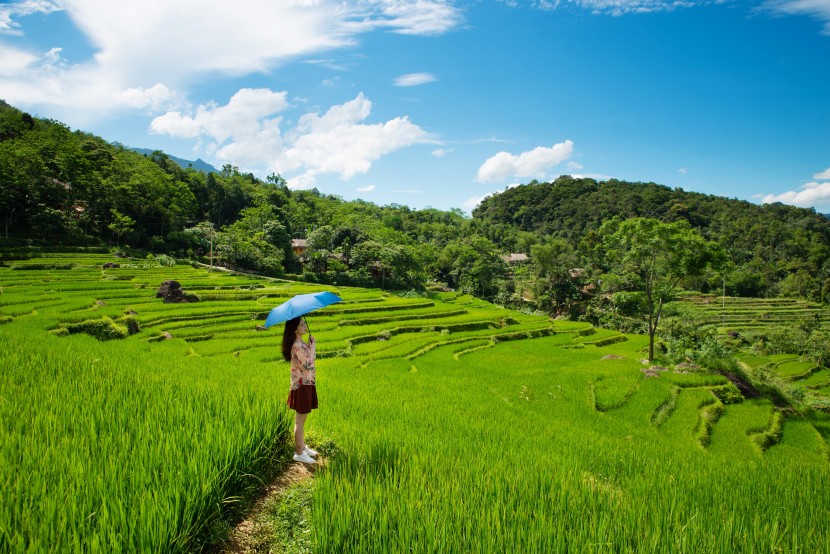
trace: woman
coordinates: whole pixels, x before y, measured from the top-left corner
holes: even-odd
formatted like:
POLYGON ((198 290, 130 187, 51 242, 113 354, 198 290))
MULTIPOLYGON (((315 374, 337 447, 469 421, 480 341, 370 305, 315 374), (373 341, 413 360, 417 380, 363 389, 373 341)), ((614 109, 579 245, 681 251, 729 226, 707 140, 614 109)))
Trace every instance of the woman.
POLYGON ((316 391, 316 370, 315 366, 316 344, 314 337, 309 334, 308 344, 303 339, 303 335, 309 330, 306 323, 302 318, 298 317, 286 322, 282 346, 282 352, 285 360, 291 362, 291 387, 287 402, 288 406, 296 412, 294 431, 295 451, 293 460, 313 465, 317 452, 307 446, 304 440, 304 423, 311 410, 318 408, 318 403, 316 391))

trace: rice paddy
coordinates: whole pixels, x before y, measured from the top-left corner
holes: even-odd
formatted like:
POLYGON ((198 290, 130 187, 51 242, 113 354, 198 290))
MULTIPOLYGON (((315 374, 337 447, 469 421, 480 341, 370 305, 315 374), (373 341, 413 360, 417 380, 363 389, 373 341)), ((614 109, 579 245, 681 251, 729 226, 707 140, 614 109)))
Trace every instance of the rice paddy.
MULTIPOLYGON (((377 290, 326 287, 216 272, 184 265, 161 267, 152 260, 116 259, 101 250, 69 253, 6 250, 0 253, 0 422, 0 485, 4 499, 0 515, 0 552, 68 551, 181 552, 200 550, 220 531, 241 496, 284 454, 292 418, 284 407, 289 375, 279 352, 280 329, 261 330, 267 310, 295 294, 330 289, 345 300, 307 318, 318 341, 319 408, 309 419, 309 438, 329 460, 314 478, 309 546, 314 552, 733 552, 737 551, 830 552, 830 417, 786 413, 764 398, 724 404, 726 377, 642 365, 645 338, 508 310, 454 292, 407 298, 377 290), (162 281, 175 279, 199 302, 167 305, 155 295, 162 281)), ((781 371, 821 388, 828 371, 782 356, 781 371)))

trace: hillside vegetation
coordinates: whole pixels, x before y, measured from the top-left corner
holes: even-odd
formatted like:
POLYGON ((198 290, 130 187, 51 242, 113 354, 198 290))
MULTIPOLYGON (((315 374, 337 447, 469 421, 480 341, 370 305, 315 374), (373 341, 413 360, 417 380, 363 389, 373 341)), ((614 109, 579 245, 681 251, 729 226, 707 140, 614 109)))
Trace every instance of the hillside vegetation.
POLYGON ((830 291, 830 219, 810 209, 798 208, 777 203, 761 205, 735 199, 684 191, 652 183, 632 183, 613 179, 605 181, 564 176, 549 183, 533 182, 525 186, 514 187, 484 199, 473 213, 473 217, 485 222, 488 236, 501 245, 512 250, 524 248, 522 232, 565 240, 575 251, 574 267, 589 267, 592 262, 597 233, 604 222, 615 216, 625 219, 636 217, 654 218, 665 222, 686 221, 706 239, 723 246, 729 264, 724 271, 692 283, 695 290, 719 290, 725 285, 727 294, 746 297, 795 296, 826 303, 830 291))
MULTIPOLYGON (((830 418, 817 411, 796 412, 766 396, 745 399, 725 376, 687 365, 662 367, 642 364, 645 337, 504 309, 462 293, 392 294, 376 289, 329 287, 345 300, 307 317, 319 344, 318 381, 321 407, 310 416, 310 440, 328 461, 309 484, 312 527, 296 540, 316 552, 563 551, 667 552, 823 551, 830 515, 822 508, 830 490, 830 418)), ((259 330, 268 310, 293 294, 321 289, 314 285, 218 272, 152 258, 115 258, 107 249, 26 249, 3 250, 0 271, 0 386, 2 433, 0 491, 8 501, 0 515, 0 551, 197 551, 221 537, 259 481, 286 461, 288 368, 279 355, 279 329, 259 330), (168 304, 155 296, 160 283, 176 279, 192 303, 168 304)))
POLYGON ((349 201, 315 191, 289 190, 279 175, 269 175, 264 181, 229 164, 215 174, 182 168, 162 151, 142 155, 82 131, 73 131, 59 122, 36 118, 0 102, 0 213, 3 217, 2 236, 15 244, 22 243, 130 246, 178 258, 207 259, 211 254, 218 263, 275 276, 291 275, 310 282, 347 284, 397 290, 423 290, 431 281, 507 305, 531 301, 537 309, 607 324, 601 294, 619 292, 604 285, 608 254, 598 230, 611 218, 649 217, 665 223, 686 222, 693 231, 724 250, 724 263, 680 284, 705 293, 725 288, 728 295, 750 297, 797 297, 825 304, 830 296, 830 220, 810 210, 775 204, 760 206, 743 201, 683 191, 651 183, 604 181, 564 176, 551 183, 532 182, 486 198, 469 219, 460 210, 414 209, 399 205, 379 206, 359 200, 349 201), (530 255, 530 266, 509 271, 501 256, 514 251, 530 255), (291 239, 306 239, 305 251, 292 250, 291 239))

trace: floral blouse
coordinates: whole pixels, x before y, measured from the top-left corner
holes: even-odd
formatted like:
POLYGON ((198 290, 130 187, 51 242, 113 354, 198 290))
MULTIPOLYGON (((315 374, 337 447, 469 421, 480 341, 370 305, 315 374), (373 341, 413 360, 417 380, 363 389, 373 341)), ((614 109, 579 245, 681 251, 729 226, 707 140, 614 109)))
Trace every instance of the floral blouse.
POLYGON ((303 385, 316 385, 316 370, 315 366, 316 350, 316 341, 312 338, 308 345, 300 339, 294 342, 291 351, 291 390, 297 390, 303 385))

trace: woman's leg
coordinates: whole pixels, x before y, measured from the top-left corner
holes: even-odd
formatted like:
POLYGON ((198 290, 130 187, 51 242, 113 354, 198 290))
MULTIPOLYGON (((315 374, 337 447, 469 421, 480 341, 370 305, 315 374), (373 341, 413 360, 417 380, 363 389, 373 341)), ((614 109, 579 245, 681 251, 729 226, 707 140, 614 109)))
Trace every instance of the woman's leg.
POLYGON ((307 413, 302 414, 300 413, 296 413, 295 424, 294 429, 295 451, 296 454, 302 454, 306 445, 304 441, 304 424, 306 419, 309 414, 307 413))

